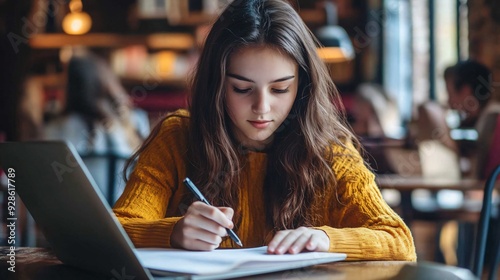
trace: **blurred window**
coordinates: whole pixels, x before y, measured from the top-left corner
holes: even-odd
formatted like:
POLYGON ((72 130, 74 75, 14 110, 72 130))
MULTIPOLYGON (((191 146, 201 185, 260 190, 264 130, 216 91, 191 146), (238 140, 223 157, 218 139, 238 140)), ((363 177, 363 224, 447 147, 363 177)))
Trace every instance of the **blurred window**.
POLYGON ((382 2, 385 22, 382 38, 383 42, 382 83, 391 95, 397 100, 401 116, 404 121, 410 120, 413 108, 429 100, 434 100, 445 104, 447 96, 443 75, 444 70, 447 66, 455 64, 459 60, 468 59, 468 37, 467 0, 387 0, 382 2))
POLYGON ((412 75, 411 38, 411 15, 409 1, 391 0, 386 0, 383 7, 386 21, 383 42, 383 66, 383 84, 385 88, 389 93, 397 102, 403 120, 407 120, 411 117, 412 95, 412 75))

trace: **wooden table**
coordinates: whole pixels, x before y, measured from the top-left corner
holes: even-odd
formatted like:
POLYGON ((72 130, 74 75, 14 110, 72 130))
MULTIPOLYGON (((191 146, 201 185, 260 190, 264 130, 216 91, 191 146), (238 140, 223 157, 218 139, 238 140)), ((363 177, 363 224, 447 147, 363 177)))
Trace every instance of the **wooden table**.
MULTIPOLYGON (((463 191, 472 190, 479 190, 484 188, 485 182, 480 180, 468 178, 460 179, 434 178, 425 178, 421 176, 384 175, 378 175, 376 179, 378 186, 382 189, 395 189, 401 191, 411 191, 417 189, 424 189, 436 191, 441 190, 459 190, 463 191)), ((498 189, 500 183, 496 185, 498 189)))
MULTIPOLYGON (((404 262, 398 261, 361 261, 359 262, 338 262, 310 267, 306 268, 261 275, 257 275, 252 277, 246 277, 243 279, 310 279, 314 280, 325 279, 360 279, 364 280, 377 279, 474 279, 470 271, 458 268, 436 264, 404 262), (457 275, 463 275, 459 278, 457 275)), ((0 279, 17 279, 21 280, 28 279, 48 279, 52 280, 67 279, 77 280, 84 279, 110 279, 104 276, 63 265, 54 255, 49 249, 41 248, 21 247, 16 251, 15 272, 8 271, 7 255, 8 251, 8 247, 0 247, 0 279)), ((126 276, 124 280, 132 280, 126 276)), ((111 278, 117 280, 122 279, 111 278)))
MULTIPOLYGON (((384 175, 378 175, 376 181, 380 189, 391 189, 398 190, 401 194, 401 215, 405 222, 410 223, 416 218, 418 219, 422 218, 425 220, 447 220, 457 216, 458 211, 463 216, 469 216, 468 220, 475 220, 478 216, 479 212, 469 211, 462 209, 448 210, 437 213, 431 209, 429 212, 419 212, 413 206, 411 197, 414 190, 419 189, 428 190, 434 192, 442 190, 457 190, 465 192, 484 189, 485 181, 467 178, 461 179, 431 178, 425 178, 421 176, 384 175)), ((496 189, 500 189, 500 181, 497 181, 496 189)))

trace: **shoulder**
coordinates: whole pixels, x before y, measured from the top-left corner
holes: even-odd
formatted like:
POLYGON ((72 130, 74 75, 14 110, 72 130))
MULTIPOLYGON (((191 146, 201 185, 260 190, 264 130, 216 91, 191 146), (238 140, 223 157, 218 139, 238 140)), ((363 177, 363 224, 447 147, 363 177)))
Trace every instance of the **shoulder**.
POLYGON ((333 155, 332 168, 337 179, 346 178, 353 176, 358 177, 364 174, 367 176, 372 173, 367 166, 362 156, 360 149, 356 147, 352 140, 346 140, 341 143, 332 145, 331 147, 333 155))
POLYGON ((171 147, 175 147, 180 148, 187 145, 187 139, 189 128, 189 114, 187 110, 182 109, 174 112, 170 113, 159 122, 156 126, 153 133, 155 135, 152 141, 158 143, 162 143, 162 145, 167 145, 171 147))
POLYGON ((167 115, 163 120, 160 125, 161 126, 160 131, 163 132, 174 132, 187 131, 189 126, 189 115, 188 111, 184 109, 180 109, 167 115))
POLYGON ((476 123, 475 128, 478 132, 480 134, 484 133, 488 133, 488 131, 484 131, 487 129, 488 125, 489 122, 496 121, 497 116, 500 115, 500 103, 495 101, 489 103, 481 113, 476 123))
POLYGON ((361 159, 360 150, 355 146, 354 142, 350 139, 344 139, 340 141, 342 142, 336 143, 331 145, 331 152, 332 150, 334 156, 334 160, 340 160, 344 158, 354 158, 361 159))
POLYGON ((493 101, 488 104, 480 115, 480 117, 483 117, 492 114, 500 114, 500 102, 494 101, 493 101))

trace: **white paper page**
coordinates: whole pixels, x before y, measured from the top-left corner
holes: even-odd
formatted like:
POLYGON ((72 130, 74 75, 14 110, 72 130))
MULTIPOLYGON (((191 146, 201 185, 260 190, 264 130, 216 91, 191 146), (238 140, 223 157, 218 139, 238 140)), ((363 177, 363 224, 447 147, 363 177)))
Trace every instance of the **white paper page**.
POLYGON ((297 266, 297 262, 303 261, 303 266, 316 263, 318 259, 330 259, 334 261, 342 260, 346 258, 346 254, 315 252, 307 252, 293 255, 291 254, 277 255, 267 254, 267 246, 262 247, 242 249, 220 249, 212 251, 191 251, 172 249, 166 249, 148 248, 136 249, 136 254, 144 267, 155 270, 159 270, 182 273, 197 274, 211 274, 222 273, 233 270, 239 267, 243 267, 247 264, 252 268, 257 269, 261 267, 268 267, 273 263, 280 266, 290 262, 297 266))

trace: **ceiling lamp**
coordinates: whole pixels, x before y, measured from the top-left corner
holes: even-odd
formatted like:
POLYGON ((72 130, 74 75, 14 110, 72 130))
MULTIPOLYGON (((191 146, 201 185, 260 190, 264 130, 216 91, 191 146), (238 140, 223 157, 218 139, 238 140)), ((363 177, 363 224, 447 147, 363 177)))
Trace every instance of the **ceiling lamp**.
POLYGON ((318 49, 318 54, 325 62, 330 63, 340 62, 353 60, 355 56, 354 48, 347 33, 344 28, 337 25, 337 18, 338 18, 336 5, 330 1, 326 1, 324 5, 326 16, 327 25, 320 28, 315 32, 315 34, 318 40, 323 46, 318 49))

